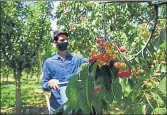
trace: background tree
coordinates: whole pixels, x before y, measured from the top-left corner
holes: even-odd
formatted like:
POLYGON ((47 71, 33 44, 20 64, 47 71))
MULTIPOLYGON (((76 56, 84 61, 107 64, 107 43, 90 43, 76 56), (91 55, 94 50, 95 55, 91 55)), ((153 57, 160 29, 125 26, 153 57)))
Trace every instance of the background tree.
POLYGON ((52 7, 50 2, 24 2, 18 1, 14 2, 1 2, 1 6, 0 4, 1 10, 1 46, 2 58, 1 60, 4 66, 5 64, 13 70, 16 86, 16 113, 19 114, 21 113, 22 104, 21 101, 21 84, 20 80, 23 72, 25 68, 34 68, 35 63, 38 63, 38 67, 42 65, 40 64, 39 66, 39 61, 35 61, 39 58, 38 55, 38 51, 39 53, 42 49, 43 44, 45 44, 45 41, 50 39, 50 20, 49 20, 52 7))

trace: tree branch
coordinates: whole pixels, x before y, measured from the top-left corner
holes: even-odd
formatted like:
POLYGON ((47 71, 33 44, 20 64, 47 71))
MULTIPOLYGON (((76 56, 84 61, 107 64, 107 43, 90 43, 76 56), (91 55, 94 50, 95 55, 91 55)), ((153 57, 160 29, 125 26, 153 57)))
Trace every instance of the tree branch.
MULTIPOLYGON (((136 76, 137 76, 133 69, 131 69, 131 66, 128 61, 121 52, 118 46, 116 41, 114 41, 116 45, 116 47, 118 51, 123 58, 124 60, 128 65, 130 70, 132 70, 132 73, 136 76)), ((108 39, 111 43, 112 42, 111 39, 112 38, 108 39)), ((136 78, 135 77, 135 79, 136 79, 136 78)))
POLYGON ((148 1, 123 1, 125 0, 122 1, 118 0, 120 1, 115 1, 105 2, 101 2, 98 4, 109 3, 124 3, 131 2, 129 3, 134 2, 139 2, 137 3, 142 2, 150 2, 148 1))
POLYGON ((153 28, 151 32, 151 34, 145 45, 138 53, 134 55, 135 56, 131 58, 127 61, 130 61, 134 59, 136 57, 143 51, 144 51, 144 50, 147 46, 151 40, 155 31, 157 23, 158 17, 158 5, 156 4, 154 4, 155 13, 154 18, 154 23, 153 28))
POLYGON ((162 2, 157 4, 159 6, 166 4, 167 4, 167 2, 162 2))

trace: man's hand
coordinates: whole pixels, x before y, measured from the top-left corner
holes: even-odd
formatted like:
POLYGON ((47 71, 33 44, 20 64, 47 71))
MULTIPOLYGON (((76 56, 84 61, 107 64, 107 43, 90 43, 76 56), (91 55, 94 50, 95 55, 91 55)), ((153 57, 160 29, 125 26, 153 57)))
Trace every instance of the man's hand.
POLYGON ((58 83, 59 85, 59 81, 55 79, 52 79, 48 81, 48 86, 51 88, 55 89, 59 89, 58 83))

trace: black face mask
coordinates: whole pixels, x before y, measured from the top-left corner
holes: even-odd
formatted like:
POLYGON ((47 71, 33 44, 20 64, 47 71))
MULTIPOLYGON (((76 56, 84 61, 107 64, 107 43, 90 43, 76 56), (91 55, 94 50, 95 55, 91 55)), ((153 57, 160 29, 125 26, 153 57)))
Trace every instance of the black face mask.
POLYGON ((62 51, 67 50, 68 42, 57 42, 57 45, 58 49, 62 51))

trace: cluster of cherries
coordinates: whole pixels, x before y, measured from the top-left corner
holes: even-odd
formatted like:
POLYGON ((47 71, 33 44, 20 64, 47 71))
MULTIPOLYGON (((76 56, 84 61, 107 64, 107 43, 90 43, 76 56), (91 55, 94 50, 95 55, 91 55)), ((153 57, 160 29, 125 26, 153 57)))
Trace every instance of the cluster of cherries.
MULTIPOLYGON (((118 77, 122 78, 127 77, 129 77, 131 75, 131 71, 129 70, 120 70, 118 73, 118 77)), ((125 63, 115 62, 114 65, 114 67, 118 69, 122 69, 126 68, 126 64, 125 63)))
POLYGON ((118 72, 118 77, 122 78, 127 77, 129 77, 131 75, 131 71, 129 70, 123 70, 118 72))
MULTIPOLYGON (((89 56, 90 56, 89 61, 91 63, 95 61, 97 61, 98 66, 101 67, 104 65, 109 65, 111 60, 115 60, 114 61, 117 59, 118 51, 116 47, 116 44, 115 43, 111 43, 108 41, 100 41, 102 40, 98 38, 96 41, 97 46, 100 48, 98 52, 97 50, 97 53, 95 48, 91 48, 91 50, 89 56)), ((119 73, 118 71, 118 77, 122 78, 127 77, 129 77, 131 74, 131 70, 122 70, 126 68, 126 64, 124 63, 119 62, 115 62, 114 65, 115 68, 120 69, 119 73)), ((122 46, 118 49, 123 53, 127 51, 125 50, 127 50, 125 46, 122 46)))
POLYGON ((112 44, 108 41, 103 42, 99 39, 97 39, 96 42, 99 48, 100 46, 101 50, 101 51, 96 52, 96 49, 95 48, 91 48, 91 52, 89 53, 90 59, 89 57, 89 62, 91 63, 95 61, 97 61, 98 66, 101 67, 103 65, 109 65, 109 64, 111 60, 115 60, 117 57, 117 52, 113 51, 115 50, 110 50, 115 48, 115 44, 114 43, 112 44))

